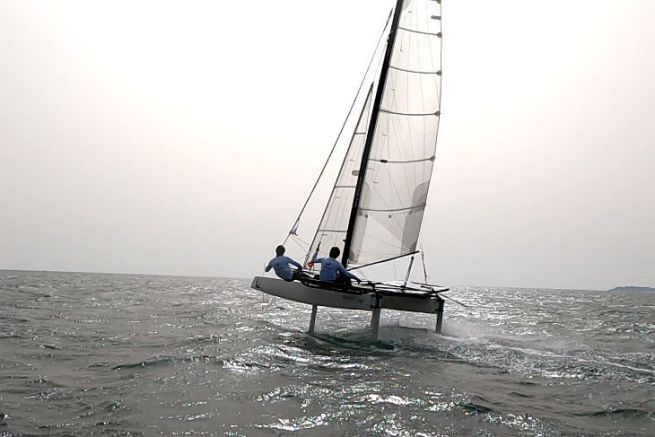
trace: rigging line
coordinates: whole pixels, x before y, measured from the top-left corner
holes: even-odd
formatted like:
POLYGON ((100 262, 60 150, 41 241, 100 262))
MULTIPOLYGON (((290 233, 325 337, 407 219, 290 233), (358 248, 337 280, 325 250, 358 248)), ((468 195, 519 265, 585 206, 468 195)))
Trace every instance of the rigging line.
MULTIPOLYGON (((345 157, 338 174, 337 178, 335 182, 335 186, 341 182, 345 183, 350 180, 350 175, 344 179, 344 172, 352 162, 356 163, 355 159, 360 153, 355 153, 361 146, 360 142, 355 140, 356 136, 353 135, 346 151, 345 157)), ((359 131, 361 127, 362 117, 370 117, 370 113, 371 109, 370 104, 371 97, 375 84, 372 82, 363 106, 361 113, 355 127, 355 131, 359 131)), ((333 189, 318 227, 324 226, 325 221, 332 215, 333 211, 336 188, 333 189)), ((345 202, 337 202, 337 208, 336 217, 343 217, 343 210, 345 207, 345 202)), ((320 233, 316 232, 313 238, 309 250, 306 255, 306 260, 312 255, 314 244, 320 233)), ((374 71, 378 70, 381 60, 382 59, 378 59, 374 71)), ((368 121, 364 126, 365 133, 367 131, 368 121)), ((331 240, 333 244, 339 245, 337 241, 331 240)), ((378 52, 379 46, 376 50, 378 52)))
POLYGON ((388 17, 382 32, 380 36, 375 50, 372 55, 366 70, 350 108, 338 134, 326 161, 304 204, 292 226, 291 230, 286 237, 283 244, 285 244, 291 234, 295 232, 306 207, 310 200, 335 150, 344 129, 348 121, 368 75, 370 68, 381 45, 392 15, 392 10, 388 17))
POLYGON ((403 286, 403 288, 406 288, 411 272, 414 261, 414 256, 412 256, 410 260, 409 266, 406 274, 403 286))
POLYGON ((413 251, 413 252, 381 260, 366 264, 358 266, 351 267, 346 269, 349 271, 360 269, 367 267, 368 267, 382 263, 387 262, 415 254, 419 252, 417 251, 413 251))
POLYGON ((307 246, 307 250, 309 247, 310 243, 309 243, 301 238, 297 235, 294 235, 295 239, 307 246))
POLYGON ((290 240, 292 241, 303 251, 307 250, 306 249, 306 248, 302 246, 300 242, 295 239, 290 240))
POLYGON ((293 241, 294 241, 299 245, 303 245, 308 246, 308 243, 303 240, 296 235, 294 235, 293 241))
MULTIPOLYGON (((319 223, 319 227, 324 226, 325 220, 329 218, 332 213, 332 208, 334 204, 333 200, 335 199, 336 185, 341 181, 348 164, 349 158, 359 154, 352 154, 351 152, 356 151, 359 146, 355 144, 354 135, 346 151, 346 155, 340 169, 331 194, 321 219, 319 223)), ((371 83, 369 91, 357 123, 357 126, 359 126, 364 115, 367 114, 370 109, 370 100, 374 87, 374 83, 371 83)), ((310 246, 310 249, 306 255, 307 259, 311 256, 312 248, 319 234, 317 230, 310 246)), ((345 206, 345 202, 337 202, 342 206, 338 206, 337 217, 343 217, 341 212, 345 206)))
POLYGON ((420 248, 422 264, 424 276, 424 281, 426 285, 428 282, 428 277, 425 262, 425 255, 423 243, 423 239, 421 237, 420 240, 420 248))
MULTIPOLYGON (((346 207, 346 203, 351 204, 352 200, 348 202, 336 202, 336 210, 334 209, 335 205, 335 196, 337 184, 356 183, 356 181, 350 182, 352 178, 350 171, 347 171, 351 165, 360 166, 356 158, 360 155, 359 151, 363 146, 363 142, 356 140, 356 135, 353 135, 346 151, 346 155, 339 171, 336 181, 320 222, 319 227, 325 226, 330 217, 343 217, 343 212, 346 207)), ((355 131, 362 129, 362 121, 364 121, 364 131, 367 132, 368 123, 371 113, 371 98, 375 83, 371 83, 362 111, 355 127, 355 131)), ((306 258, 310 257, 312 252, 311 247, 314 247, 314 243, 319 233, 316 232, 306 258)), ((382 60, 379 58, 374 70, 377 71, 382 60)), ((332 244, 341 245, 337 240, 331 239, 332 244)), ((348 191, 344 198, 349 199, 348 191)))

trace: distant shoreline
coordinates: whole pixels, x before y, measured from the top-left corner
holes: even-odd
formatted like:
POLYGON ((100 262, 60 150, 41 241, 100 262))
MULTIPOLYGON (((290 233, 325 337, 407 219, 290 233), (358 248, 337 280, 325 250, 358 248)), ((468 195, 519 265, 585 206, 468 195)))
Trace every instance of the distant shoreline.
MULTIPOLYGON (((227 276, 203 274, 182 274, 121 272, 93 271, 46 270, 38 269, 0 268, 0 272, 27 273, 33 273, 48 274, 52 273, 61 274, 71 274, 108 275, 131 276, 170 277, 195 278, 202 278, 225 279, 250 281, 252 277, 227 276)), ((655 292, 655 288, 647 287, 634 287, 630 286, 616 287, 610 290, 598 288, 572 288, 550 287, 491 285, 453 284, 452 287, 467 288, 467 287, 488 288, 517 289, 516 290, 534 289, 556 291, 602 292, 602 293, 613 292, 631 291, 642 292, 655 292)))
POLYGON ((232 277, 228 277, 213 275, 201 275, 179 274, 148 273, 137 273, 115 272, 89 271, 78 271, 56 270, 46 270, 24 269, 14 269, 0 268, 0 272, 36 273, 78 274, 97 275, 108 275, 131 276, 142 276, 165 277, 197 278, 231 279, 246 280, 250 278, 232 277))
POLYGON ((638 292, 640 293, 645 292, 654 292, 655 294, 655 288, 651 287, 635 286, 619 286, 621 287, 616 287, 608 291, 613 292, 638 292))

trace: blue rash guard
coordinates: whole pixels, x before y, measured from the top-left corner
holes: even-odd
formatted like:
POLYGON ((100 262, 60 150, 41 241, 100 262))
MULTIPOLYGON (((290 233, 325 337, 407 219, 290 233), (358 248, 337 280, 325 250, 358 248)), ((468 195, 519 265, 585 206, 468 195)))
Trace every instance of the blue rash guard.
POLYGON ((321 269, 319 279, 321 281, 331 283, 335 282, 340 274, 348 278, 355 280, 359 282, 359 278, 346 270, 340 262, 333 258, 317 258, 317 253, 313 256, 312 263, 321 263, 321 269))
POLYGON ((293 281, 293 271, 289 266, 290 264, 296 266, 300 270, 302 270, 302 266, 297 262, 290 258, 285 256, 277 256, 269 262, 265 269, 266 272, 270 271, 272 267, 273 268, 277 276, 286 281, 293 281))

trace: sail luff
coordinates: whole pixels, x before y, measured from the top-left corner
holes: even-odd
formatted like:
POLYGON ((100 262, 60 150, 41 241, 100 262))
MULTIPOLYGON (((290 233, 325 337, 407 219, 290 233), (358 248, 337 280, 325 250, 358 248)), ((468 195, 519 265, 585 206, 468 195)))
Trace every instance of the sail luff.
POLYGON ((389 34, 384 58, 379 78, 378 85, 367 132, 366 142, 364 148, 360 164, 350 217, 348 223, 348 227, 345 240, 342 262, 343 266, 347 266, 351 248, 356 219, 367 169, 370 152, 383 96, 388 73, 389 65, 393 51, 394 44, 402 10, 403 0, 397 0, 392 23, 389 34))

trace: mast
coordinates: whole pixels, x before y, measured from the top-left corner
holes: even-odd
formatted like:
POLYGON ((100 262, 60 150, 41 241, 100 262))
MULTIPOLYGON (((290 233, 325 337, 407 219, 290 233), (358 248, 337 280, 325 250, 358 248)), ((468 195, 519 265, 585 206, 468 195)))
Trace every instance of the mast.
POLYGON ((342 265, 347 266, 355 225, 357 212, 360 203, 363 186, 376 126, 380 107, 384 92, 387 77, 388 69, 393 51, 394 42, 402 10, 402 5, 404 0, 397 0, 389 35, 385 54, 382 66, 377 90, 371 114, 367 136, 360 165, 349 222, 345 240, 342 265))

